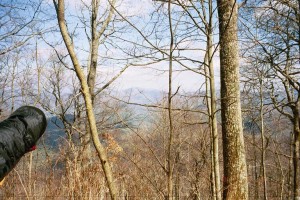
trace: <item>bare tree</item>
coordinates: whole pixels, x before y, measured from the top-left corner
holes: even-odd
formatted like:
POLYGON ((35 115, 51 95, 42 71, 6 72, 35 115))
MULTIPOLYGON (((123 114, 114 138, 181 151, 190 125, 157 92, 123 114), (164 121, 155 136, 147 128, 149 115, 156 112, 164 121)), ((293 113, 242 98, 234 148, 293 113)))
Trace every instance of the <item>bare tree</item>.
POLYGON ((296 199, 300 197, 300 187, 299 183, 300 173, 299 161, 300 151, 300 139, 299 108, 300 100, 299 91, 300 87, 299 80, 299 69, 298 65, 299 61, 299 6, 299 2, 295 1, 288 2, 286 1, 278 1, 254 2, 250 1, 247 9, 253 17, 253 21, 244 22, 244 28, 255 25, 258 32, 258 34, 254 34, 248 27, 246 32, 246 37, 252 42, 252 46, 249 51, 255 48, 259 51, 259 54, 252 55, 248 55, 249 59, 251 57, 261 64, 267 66, 269 69, 268 74, 264 75, 273 79, 268 82, 268 90, 271 102, 273 103, 274 109, 289 119, 293 127, 291 138, 292 136, 294 138, 292 143, 293 155, 293 198, 296 199))
POLYGON ((168 107, 169 127, 169 136, 167 152, 167 160, 168 166, 167 164, 168 192, 168 199, 171 200, 173 199, 173 168, 174 168, 173 164, 172 151, 174 136, 174 130, 172 112, 172 101, 173 95, 174 95, 172 91, 173 67, 173 60, 174 40, 173 29, 171 11, 171 0, 169 0, 168 5, 168 12, 169 24, 170 38, 169 59, 169 71, 168 92, 168 107))
POLYGON ((38 28, 38 24, 36 20, 40 11, 41 1, 31 1, 33 0, 25 1, 14 0, 12 1, 5 0, 0 2, 0 25, 1 29, 0 34, 0 56, 5 54, 24 45, 32 38, 39 33, 38 28))
MULTIPOLYGON (((81 85, 82 93, 84 97, 86 108, 86 113, 93 142, 96 149, 98 153, 101 163, 106 179, 110 193, 112 199, 117 199, 117 192, 116 183, 114 182, 112 170, 108 160, 106 151, 99 139, 93 107, 92 97, 90 89, 86 78, 84 74, 81 66, 75 52, 74 45, 69 34, 66 24, 64 11, 65 13, 64 0, 59 0, 58 2, 54 1, 53 2, 56 9, 58 22, 63 39, 70 56, 77 76, 79 80, 81 85)), ((94 5, 97 1, 93 1, 94 5)))

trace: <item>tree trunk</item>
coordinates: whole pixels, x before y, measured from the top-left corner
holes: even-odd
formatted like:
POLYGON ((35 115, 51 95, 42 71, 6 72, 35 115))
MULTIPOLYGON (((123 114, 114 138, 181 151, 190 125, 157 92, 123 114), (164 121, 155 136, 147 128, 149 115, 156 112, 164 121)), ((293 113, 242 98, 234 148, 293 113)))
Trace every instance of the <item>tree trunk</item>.
POLYGON ((265 158, 265 150, 266 152, 265 145, 265 137, 264 120, 264 105, 263 100, 264 102, 263 87, 263 77, 261 76, 259 81, 260 83, 259 87, 260 97, 260 111, 259 109, 260 115, 260 123, 261 141, 261 164, 263 179, 263 190, 264 200, 266 200, 268 199, 267 194, 267 180, 266 175, 265 158))
POLYGON ((212 141, 213 161, 214 178, 215 188, 215 195, 217 200, 221 200, 221 190, 220 181, 219 162, 219 148, 218 141, 219 141, 217 125, 217 118, 216 111, 217 113, 216 103, 217 105, 216 98, 215 84, 214 73, 214 68, 212 60, 212 55, 213 49, 212 38, 213 36, 211 28, 208 32, 208 62, 209 72, 210 90, 211 100, 210 104, 211 108, 211 116, 210 114, 211 119, 211 123, 212 141))
POLYGON ((216 194, 215 173, 215 167, 214 162, 215 164, 214 156, 214 152, 213 145, 214 147, 213 140, 214 140, 212 124, 212 117, 211 101, 211 96, 210 85, 209 76, 208 57, 208 53, 206 53, 204 62, 205 62, 205 75, 206 93, 206 102, 208 111, 209 121, 208 126, 209 124, 210 130, 210 143, 211 147, 210 151, 211 157, 211 172, 210 176, 211 186, 211 192, 212 200, 216 200, 217 196, 216 194))
POLYGON ((228 199, 237 200, 248 199, 248 191, 247 170, 245 154, 243 133, 240 98, 239 81, 238 43, 237 32, 237 1, 233 0, 217 0, 218 7, 220 39, 220 65, 221 71, 220 75, 221 81, 221 104, 222 126, 223 146, 224 168, 224 191, 223 198, 228 199))
POLYGON ((255 186, 253 187, 255 187, 254 192, 254 199, 260 199, 259 190, 259 184, 258 180, 259 181, 258 177, 257 162, 256 147, 257 143, 256 145, 255 132, 256 131, 252 131, 252 135, 253 151, 252 149, 254 156, 254 182, 255 186))
POLYGON ((97 18, 99 6, 99 0, 93 0, 92 3, 92 8, 91 27, 91 45, 90 47, 91 55, 88 74, 87 80, 91 95, 92 99, 92 103, 94 103, 94 100, 95 96, 94 91, 96 76, 97 70, 96 72, 98 60, 99 37, 99 36, 97 32, 97 18))
POLYGON ((293 178, 293 171, 292 173, 293 165, 293 147, 294 139, 293 134, 291 131, 290 146, 289 159, 288 176, 288 190, 287 199, 291 199, 293 195, 292 196, 292 192, 293 188, 292 190, 293 178))
POLYGON ((293 114, 294 118, 293 121, 294 137, 293 160, 294 174, 293 179, 294 187, 293 191, 294 195, 294 200, 300 200, 300 173, 300 168, 299 164, 300 154, 300 116, 299 116, 300 114, 297 106, 297 104, 293 110, 293 114))
MULTIPOLYGON (((88 65, 88 71, 87 82, 90 92, 91 96, 92 104, 94 107, 95 91, 95 86, 97 70, 98 56, 99 41, 99 37, 97 33, 97 18, 99 6, 99 0, 93 0, 92 2, 92 6, 91 27, 91 31, 90 52, 90 62, 88 65)), ((89 165, 90 161, 91 150, 90 141, 91 136, 88 124, 86 126, 86 132, 87 132, 83 137, 83 146, 82 157, 83 155, 82 163, 84 168, 89 165)))
POLYGON ((171 12, 171 0, 169 0, 168 5, 168 15, 169 21, 170 41, 169 62, 169 77, 168 82, 169 80, 168 87, 168 107, 169 127, 168 150, 167 151, 167 180, 168 190, 167 188, 168 194, 168 199, 171 200, 173 199, 173 171, 174 167, 172 155, 172 151, 174 136, 174 131, 172 113, 172 96, 173 98, 172 89, 172 84, 173 60, 173 51, 174 45, 172 25, 171 12))

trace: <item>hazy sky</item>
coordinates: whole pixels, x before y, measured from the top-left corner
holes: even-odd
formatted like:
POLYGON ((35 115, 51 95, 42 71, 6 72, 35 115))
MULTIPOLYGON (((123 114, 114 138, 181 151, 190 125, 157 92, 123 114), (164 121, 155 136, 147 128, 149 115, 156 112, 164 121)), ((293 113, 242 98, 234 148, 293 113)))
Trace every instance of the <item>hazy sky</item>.
MULTIPOLYGON (((167 91, 168 87, 168 72, 162 72, 161 70, 168 70, 168 62, 156 64, 151 68, 139 67, 131 67, 126 70, 122 75, 113 85, 123 89, 134 88, 162 90, 167 91)), ((197 91, 204 82, 204 77, 200 75, 193 72, 187 71, 182 72, 174 72, 173 81, 173 85, 174 89, 180 86, 180 92, 187 91, 185 92, 197 91)), ((122 5, 117 8, 122 14, 127 15, 137 15, 143 18, 147 18, 153 9, 153 0, 125 0, 121 1, 122 5)), ((80 0, 66 0, 67 8, 69 8, 66 13, 71 14, 80 15, 80 0)), ((122 66, 122 65, 111 68, 100 68, 102 74, 109 74, 108 77, 114 74, 118 73, 118 71, 122 66)), ((217 56, 214 60, 215 67, 216 80, 216 84, 218 84, 219 64, 217 56)), ((82 48, 88 49, 88 44, 83 40, 78 40, 76 44, 82 48)), ((110 54, 118 54, 118 50, 110 49, 110 54)), ((80 57, 87 57, 83 50, 82 52, 78 53, 80 57)), ((188 53, 197 58, 198 52, 194 52, 194 56, 192 52, 188 53)), ((89 4, 90 0, 82 0, 88 4, 89 4)), ((203 55, 199 55, 199 60, 203 59, 203 55)), ((72 22, 68 21, 71 28, 72 22)), ((82 62, 82 66, 86 63, 82 62)), ((100 2, 106 2, 105 0, 100 2)), ((76 25, 77 22, 73 23, 76 25)))

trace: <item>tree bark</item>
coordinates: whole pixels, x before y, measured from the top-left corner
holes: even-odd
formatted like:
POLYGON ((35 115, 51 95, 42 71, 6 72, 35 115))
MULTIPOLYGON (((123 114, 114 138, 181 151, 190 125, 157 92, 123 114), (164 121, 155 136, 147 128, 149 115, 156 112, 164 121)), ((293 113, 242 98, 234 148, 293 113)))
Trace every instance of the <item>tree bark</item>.
POLYGON ((221 107, 222 125, 224 168, 224 191, 223 198, 235 200, 248 199, 248 191, 247 170, 244 143, 240 100, 239 77, 238 45, 237 30, 237 12, 238 6, 236 0, 218 0, 217 3, 218 7, 220 39, 219 38, 220 46, 220 66, 221 74, 220 72, 221 84, 221 107))

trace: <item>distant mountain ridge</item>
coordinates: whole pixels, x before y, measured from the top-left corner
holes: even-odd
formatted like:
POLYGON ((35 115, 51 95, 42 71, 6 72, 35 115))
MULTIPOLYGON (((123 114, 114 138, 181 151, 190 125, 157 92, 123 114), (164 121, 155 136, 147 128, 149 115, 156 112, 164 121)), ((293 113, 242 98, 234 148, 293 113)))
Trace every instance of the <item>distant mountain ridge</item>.
MULTIPOLYGON (((58 149, 60 142, 60 141, 65 139, 66 137, 66 135, 64 129, 65 128, 62 122, 58 117, 54 116, 47 118, 47 127, 45 133, 43 137, 45 145, 50 148, 57 149, 58 149)), ((67 114, 66 117, 68 120, 73 121, 74 118, 73 115, 69 114, 67 114)))

